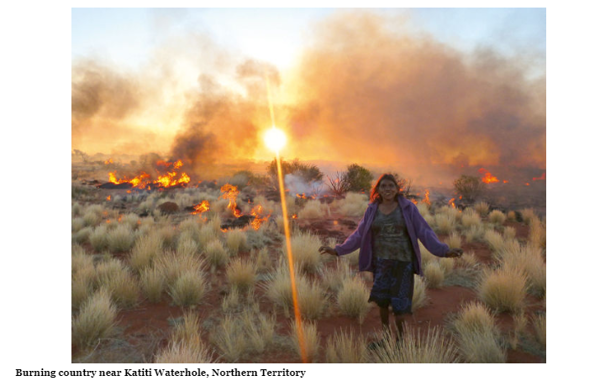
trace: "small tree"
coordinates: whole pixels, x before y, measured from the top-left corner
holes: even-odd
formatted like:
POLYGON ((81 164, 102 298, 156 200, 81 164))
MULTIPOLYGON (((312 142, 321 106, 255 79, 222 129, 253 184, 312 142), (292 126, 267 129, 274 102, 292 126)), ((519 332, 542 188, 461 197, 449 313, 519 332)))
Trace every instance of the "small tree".
MULTIPOLYGON (((322 180, 324 175, 316 165, 312 164, 306 164, 302 163, 297 159, 295 159, 291 162, 287 162, 281 159, 282 175, 292 174, 300 176, 306 183, 314 182, 322 180)), ((277 163, 275 158, 267 167, 268 173, 273 177, 277 177, 277 163)))
POLYGON ((347 172, 343 174, 343 179, 348 187, 348 191, 355 192, 367 191, 371 188, 371 183, 374 178, 373 174, 367 169, 355 163, 347 166, 347 172))
POLYGON ((474 201, 482 192, 484 188, 484 184, 478 177, 472 176, 462 175, 458 179, 454 181, 454 187, 457 193, 462 196, 467 201, 474 201))

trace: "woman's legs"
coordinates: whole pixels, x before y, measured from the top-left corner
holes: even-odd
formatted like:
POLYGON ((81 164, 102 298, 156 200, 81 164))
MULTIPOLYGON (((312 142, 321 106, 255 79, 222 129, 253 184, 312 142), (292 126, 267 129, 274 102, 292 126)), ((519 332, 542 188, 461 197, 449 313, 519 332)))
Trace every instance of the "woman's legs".
MULTIPOLYGON (((387 332, 391 334, 391 330, 389 322, 389 314, 390 312, 388 307, 381 307, 380 305, 379 309, 381 321, 383 328, 384 332, 387 332)), ((401 313, 395 316, 396 334, 398 340, 401 340, 403 335, 403 329, 404 317, 401 313)))

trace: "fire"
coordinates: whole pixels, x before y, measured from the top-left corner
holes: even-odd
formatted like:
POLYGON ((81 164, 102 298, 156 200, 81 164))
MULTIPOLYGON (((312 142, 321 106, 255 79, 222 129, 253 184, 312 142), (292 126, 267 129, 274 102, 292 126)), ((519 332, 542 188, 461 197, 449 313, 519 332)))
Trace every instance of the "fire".
POLYGON ((297 214, 293 214, 292 217, 292 219, 297 219, 297 214))
POLYGON ((108 160, 104 161, 105 166, 106 165, 113 164, 113 161, 110 157, 108 160))
POLYGON ((297 199, 298 198, 305 199, 307 198, 304 193, 302 194, 296 194, 297 199))
POLYGON ((151 176, 144 172, 132 179, 127 178, 117 179, 116 172, 109 172, 109 182, 115 184, 130 183, 133 187, 141 189, 147 188, 149 190, 151 189, 151 185, 154 185, 165 188, 181 185, 185 185, 189 183, 191 179, 185 172, 178 174, 176 170, 183 166, 183 162, 179 160, 175 162, 167 162, 160 160, 156 162, 156 167, 163 167, 169 170, 164 174, 160 174, 156 180, 150 180, 151 176))
POLYGON ((546 180, 546 176, 545 172, 539 177, 535 177, 532 179, 533 181, 546 180))
POLYGON ((111 195, 107 196, 106 200, 109 201, 111 200, 111 196, 109 196, 111 195))
POLYGON ((495 183, 500 181, 496 178, 497 177, 491 175, 491 173, 486 171, 484 168, 481 168, 478 170, 480 174, 484 175, 483 179, 481 180, 485 183, 495 183))
POLYGON ((236 218, 238 218, 242 215, 237 207, 236 199, 239 192, 236 186, 229 184, 225 184, 220 189, 224 194, 219 197, 219 199, 228 199, 229 203, 227 208, 231 210, 236 218))
POLYGON ((263 211, 263 209, 261 205, 255 205, 257 206, 253 207, 250 214, 256 218, 250 223, 254 230, 258 230, 260 228, 261 224, 265 222, 269 219, 270 215, 270 213, 268 216, 264 217, 260 217, 263 211))
POLYGON ((429 190, 426 190, 425 192, 425 196, 423 200, 423 202, 429 205, 431 205, 430 199, 429 198, 429 194, 430 194, 429 190))
POLYGON ((206 200, 205 200, 201 202, 203 203, 198 204, 193 207, 194 209, 195 210, 191 213, 194 214, 198 214, 200 215, 205 212, 209 210, 210 208, 209 202, 206 200))
POLYGON ((452 206, 452 208, 456 208, 454 201, 455 201, 455 198, 453 198, 449 200, 448 204, 452 206))

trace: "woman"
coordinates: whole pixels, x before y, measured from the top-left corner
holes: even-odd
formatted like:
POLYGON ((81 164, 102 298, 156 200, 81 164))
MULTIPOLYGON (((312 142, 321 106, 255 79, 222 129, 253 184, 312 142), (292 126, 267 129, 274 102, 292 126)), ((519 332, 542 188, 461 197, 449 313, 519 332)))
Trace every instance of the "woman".
POLYGON ((335 248, 324 246, 320 248, 320 254, 345 255, 359 249, 359 271, 373 271, 373 285, 368 302, 374 301, 379 307, 381 320, 384 330, 389 330, 389 305, 394 313, 398 341, 402 337, 404 316, 411 313, 414 282, 414 273, 422 275, 421 256, 417 238, 433 254, 440 257, 460 257, 463 251, 459 249, 449 249, 448 245, 439 241, 435 233, 420 214, 415 204, 405 198, 399 191, 399 186, 394 176, 390 174, 384 174, 377 181, 371 191, 369 206, 355 231, 340 245, 336 245, 335 248))

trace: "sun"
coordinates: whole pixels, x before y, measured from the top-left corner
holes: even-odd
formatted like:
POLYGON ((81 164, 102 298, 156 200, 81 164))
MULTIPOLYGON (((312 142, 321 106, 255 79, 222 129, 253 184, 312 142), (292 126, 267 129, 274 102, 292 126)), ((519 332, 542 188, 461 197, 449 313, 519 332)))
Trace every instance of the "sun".
POLYGON ((266 146, 273 151, 278 152, 286 143, 287 139, 285 133, 281 130, 274 126, 265 133, 264 139, 266 146))

